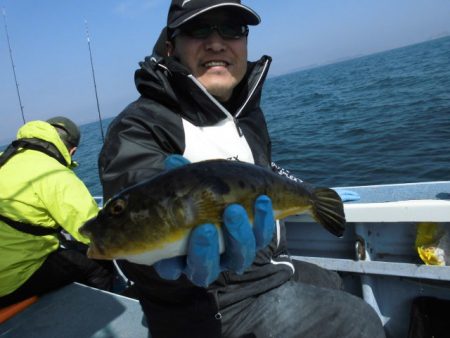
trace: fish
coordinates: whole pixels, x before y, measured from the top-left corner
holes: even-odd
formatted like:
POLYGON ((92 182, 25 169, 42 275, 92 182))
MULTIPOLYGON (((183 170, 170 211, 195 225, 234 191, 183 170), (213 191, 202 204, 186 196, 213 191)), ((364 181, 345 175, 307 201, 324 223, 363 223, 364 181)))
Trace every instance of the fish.
POLYGON ((229 205, 235 203, 242 205, 247 211, 251 225, 253 221, 253 206, 257 196, 266 195, 271 197, 275 219, 282 219, 288 216, 307 212, 311 214, 314 220, 337 237, 343 236, 346 222, 342 200, 334 190, 326 187, 317 187, 304 182, 297 182, 258 165, 238 161, 224 160, 207 160, 188 164, 172 170, 163 172, 149 179, 125 189, 108 200, 96 216, 85 223, 78 231, 90 240, 87 256, 91 258, 104 260, 123 259, 140 264, 151 265, 162 259, 185 255, 187 250, 189 234, 193 228, 201 224, 210 223, 215 224, 219 231, 221 252, 225 250, 221 229, 223 211, 229 205))

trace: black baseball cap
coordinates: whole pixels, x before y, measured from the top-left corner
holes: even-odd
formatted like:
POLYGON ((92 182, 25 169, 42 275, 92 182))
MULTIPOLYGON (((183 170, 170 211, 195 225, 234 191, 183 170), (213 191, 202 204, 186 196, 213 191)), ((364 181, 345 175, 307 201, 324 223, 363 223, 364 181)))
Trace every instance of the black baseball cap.
POLYGON ((72 146, 77 147, 79 144, 81 135, 79 127, 71 120, 65 117, 59 116, 49 118, 46 122, 52 125, 56 128, 59 128, 64 130, 67 134, 66 141, 72 146))
POLYGON ((258 14, 250 8, 241 4, 241 0, 231 1, 205 0, 172 0, 168 13, 167 24, 168 29, 175 29, 198 16, 203 14, 209 11, 221 8, 228 8, 234 11, 240 15, 246 25, 255 25, 259 24, 261 20, 258 14))

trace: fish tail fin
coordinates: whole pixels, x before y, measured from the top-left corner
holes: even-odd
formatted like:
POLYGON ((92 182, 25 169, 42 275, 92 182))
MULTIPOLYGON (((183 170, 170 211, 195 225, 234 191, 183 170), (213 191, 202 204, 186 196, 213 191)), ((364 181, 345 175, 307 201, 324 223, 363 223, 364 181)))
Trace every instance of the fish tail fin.
POLYGON ((337 192, 331 189, 319 187, 314 189, 313 196, 313 204, 312 213, 315 220, 326 228, 331 233, 338 237, 342 237, 345 229, 345 225, 346 221, 344 212, 343 203, 337 192))

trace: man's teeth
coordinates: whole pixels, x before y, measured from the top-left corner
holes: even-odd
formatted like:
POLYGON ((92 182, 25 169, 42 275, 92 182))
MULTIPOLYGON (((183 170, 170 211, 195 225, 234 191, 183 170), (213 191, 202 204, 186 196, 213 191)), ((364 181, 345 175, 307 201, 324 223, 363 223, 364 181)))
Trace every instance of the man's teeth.
POLYGON ((222 66, 226 66, 226 63, 222 61, 212 61, 205 63, 205 67, 209 67, 222 66))

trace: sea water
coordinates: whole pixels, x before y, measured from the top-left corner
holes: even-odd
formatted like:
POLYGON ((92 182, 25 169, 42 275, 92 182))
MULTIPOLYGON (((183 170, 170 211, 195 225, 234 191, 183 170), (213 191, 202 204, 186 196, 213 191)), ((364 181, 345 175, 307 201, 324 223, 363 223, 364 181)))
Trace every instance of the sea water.
MULTIPOLYGON (((339 186, 379 184, 450 180, 450 36, 385 52, 268 79, 263 90, 262 103, 273 145, 273 160, 299 177, 316 185, 339 186)), ((83 140, 75 159, 81 163, 76 171, 94 195, 101 195, 102 191, 98 179, 97 158, 102 142, 99 122, 82 126, 83 140)), ((102 121, 105 130, 111 119, 102 121)))

